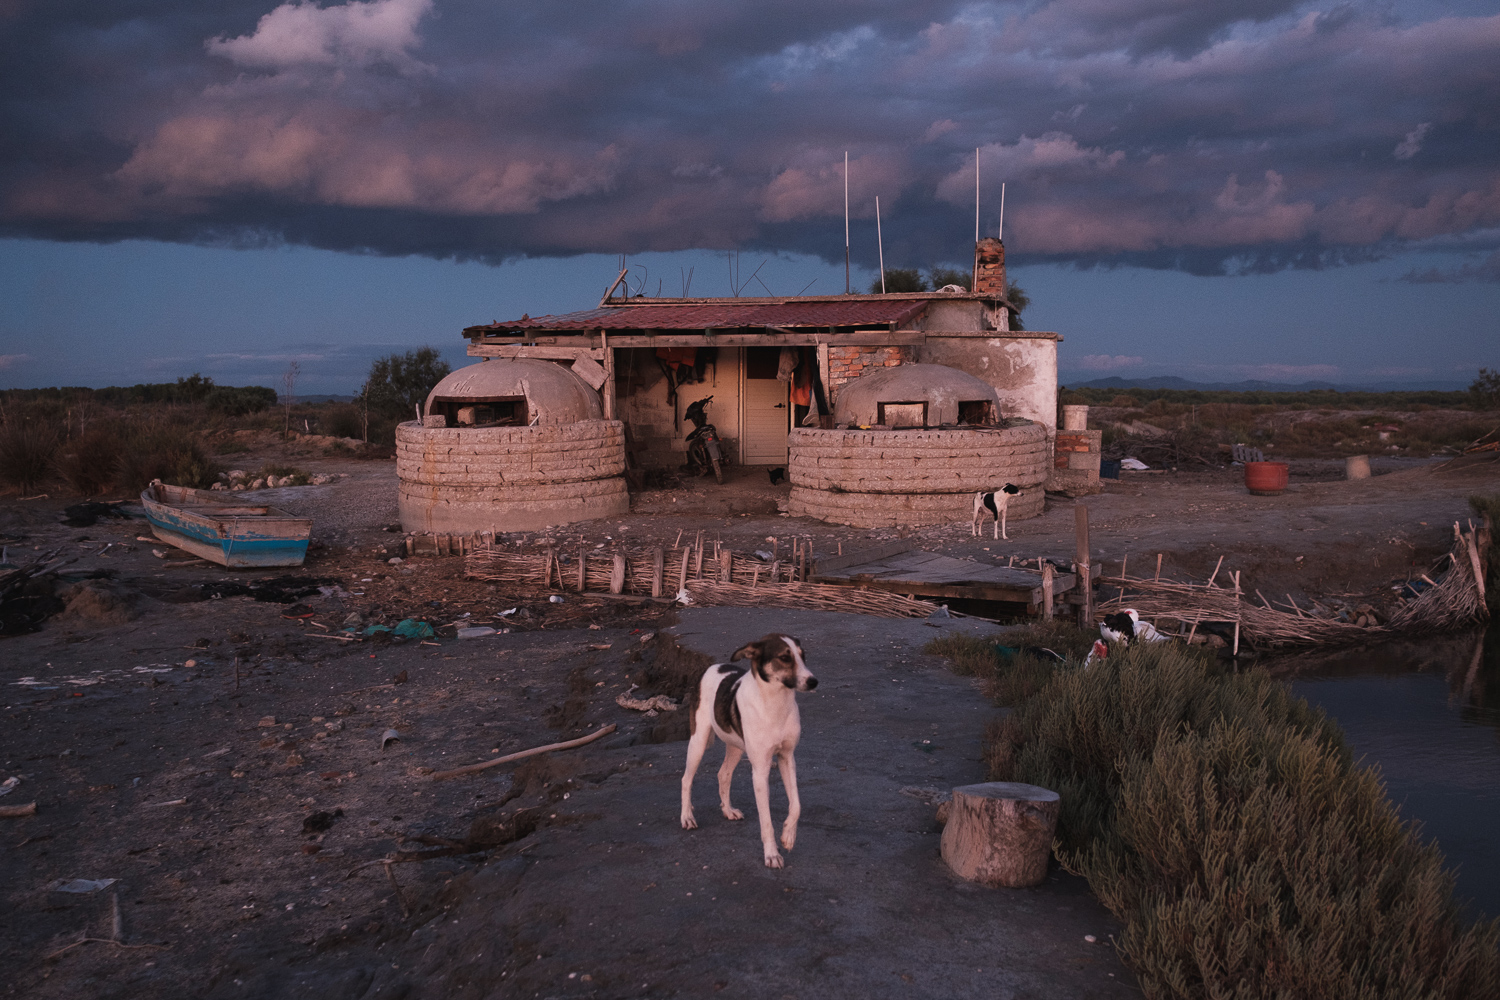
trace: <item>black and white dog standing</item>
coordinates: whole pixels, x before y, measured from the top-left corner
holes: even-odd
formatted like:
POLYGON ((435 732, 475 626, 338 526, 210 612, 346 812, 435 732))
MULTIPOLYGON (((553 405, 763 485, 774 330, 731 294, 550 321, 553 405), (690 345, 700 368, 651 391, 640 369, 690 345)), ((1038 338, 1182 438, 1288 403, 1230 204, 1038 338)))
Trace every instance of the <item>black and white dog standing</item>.
POLYGON ((800 811, 794 755, 800 736, 800 719, 795 692, 815 690, 818 682, 805 665, 800 639, 772 633, 735 651, 730 662, 749 659, 749 669, 722 664, 709 665, 702 678, 697 703, 691 718, 692 731, 681 789, 681 825, 685 830, 698 827, 691 802, 692 779, 715 734, 726 744, 725 758, 718 772, 721 811, 728 820, 741 820, 744 814, 730 804, 732 774, 742 756, 749 756, 765 865, 776 869, 785 866, 773 833, 768 773, 776 757, 790 808, 781 832, 781 846, 790 851, 794 847, 800 811))
POLYGON ((971 536, 978 536, 979 526, 986 510, 993 516, 995 523, 994 536, 997 540, 1002 537, 1008 540, 1005 525, 1009 499, 1020 493, 1020 488, 1008 482, 1003 488, 993 492, 978 492, 975 496, 971 526, 971 536))

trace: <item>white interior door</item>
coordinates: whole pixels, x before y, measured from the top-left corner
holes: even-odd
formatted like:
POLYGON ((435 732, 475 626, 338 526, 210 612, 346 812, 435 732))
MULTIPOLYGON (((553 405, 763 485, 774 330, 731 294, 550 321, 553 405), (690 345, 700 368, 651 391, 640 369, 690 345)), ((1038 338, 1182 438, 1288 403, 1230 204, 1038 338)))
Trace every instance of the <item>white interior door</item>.
POLYGON ((788 437, 790 426, 789 383, 775 378, 779 348, 745 348, 745 362, 741 367, 741 465, 785 465, 788 457, 788 437))

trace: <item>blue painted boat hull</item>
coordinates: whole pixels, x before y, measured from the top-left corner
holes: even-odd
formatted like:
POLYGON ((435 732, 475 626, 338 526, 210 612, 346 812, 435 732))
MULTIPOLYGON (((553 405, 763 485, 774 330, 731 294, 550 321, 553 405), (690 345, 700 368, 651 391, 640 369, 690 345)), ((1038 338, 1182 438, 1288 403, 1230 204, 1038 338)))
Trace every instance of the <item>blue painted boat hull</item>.
POLYGON ((295 517, 274 507, 238 501, 238 496, 166 485, 156 481, 140 495, 154 535, 163 542, 228 568, 271 568, 303 565, 310 537, 312 519, 295 517))

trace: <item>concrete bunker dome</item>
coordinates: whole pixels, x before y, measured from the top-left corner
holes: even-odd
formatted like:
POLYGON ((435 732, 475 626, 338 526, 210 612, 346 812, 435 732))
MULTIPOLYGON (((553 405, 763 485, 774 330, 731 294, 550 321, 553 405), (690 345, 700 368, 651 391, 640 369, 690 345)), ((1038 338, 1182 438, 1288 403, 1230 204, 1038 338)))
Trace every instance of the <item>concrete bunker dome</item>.
POLYGON ((456 370, 441 380, 428 395, 423 413, 428 416, 443 415, 448 427, 499 423, 515 426, 562 424, 601 419, 602 409, 598 393, 569 367, 547 360, 517 358, 513 359, 491 359, 456 370))
POLYGON ((450 533, 525 531, 628 512, 623 425, 618 421, 603 419, 599 395, 580 374, 555 361, 517 358, 489 360, 455 371, 437 384, 427 398, 424 420, 401 423, 396 432, 400 519, 406 531, 450 533))
POLYGON ((959 424, 993 425, 1001 419, 1001 401, 995 388, 977 377, 948 366, 936 364, 903 364, 862 376, 842 386, 834 407, 834 422, 850 426, 937 427, 959 424))

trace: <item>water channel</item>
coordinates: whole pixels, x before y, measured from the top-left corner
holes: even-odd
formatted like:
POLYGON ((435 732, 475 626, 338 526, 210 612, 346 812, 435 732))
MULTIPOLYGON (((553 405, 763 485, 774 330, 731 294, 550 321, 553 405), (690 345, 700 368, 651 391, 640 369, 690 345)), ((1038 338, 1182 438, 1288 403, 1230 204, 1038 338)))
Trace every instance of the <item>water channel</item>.
POLYGON ((1289 682, 1293 691, 1321 708, 1339 723, 1357 760, 1380 768, 1389 796, 1407 819, 1420 822, 1423 836, 1435 840, 1456 873, 1456 898, 1466 902, 1466 916, 1500 916, 1500 626, 1492 626, 1487 635, 1475 632, 1338 652, 1261 660, 1261 665, 1289 682))

